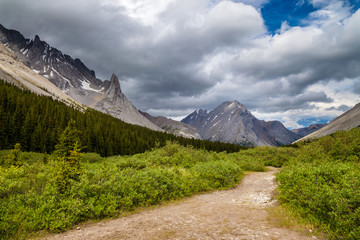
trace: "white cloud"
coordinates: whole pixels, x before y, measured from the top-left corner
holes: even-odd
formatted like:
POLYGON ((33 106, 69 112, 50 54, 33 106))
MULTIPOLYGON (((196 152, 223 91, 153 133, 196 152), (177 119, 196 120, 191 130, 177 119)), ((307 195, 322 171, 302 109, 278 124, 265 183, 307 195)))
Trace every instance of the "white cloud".
POLYGON ((269 0, 239 0, 235 2, 241 2, 245 4, 250 5, 258 9, 260 8, 269 2, 271 1, 269 0))
POLYGON ((309 91, 322 91, 328 93, 326 94, 334 100, 330 103, 314 103, 318 107, 322 109, 323 111, 327 108, 335 107, 336 108, 343 106, 341 105, 346 105, 352 107, 356 104, 360 102, 360 95, 354 92, 354 84, 360 81, 360 76, 355 79, 345 79, 339 82, 337 81, 332 81, 325 83, 320 82, 308 87, 309 91))
POLYGON ((99 77, 109 77, 113 71, 120 77, 123 90, 130 100, 140 109, 154 114, 176 117, 183 116, 198 108, 212 109, 225 100, 238 100, 259 116, 267 120, 278 119, 292 127, 296 127, 297 121, 303 116, 333 117, 342 112, 339 108, 343 105, 351 106, 359 101, 360 59, 360 10, 352 15, 349 7, 338 0, 311 0, 312 5, 320 9, 306 19, 307 27, 290 27, 285 21, 280 31, 274 35, 268 35, 259 8, 269 0, 214 1, 203 0, 88 0, 51 2, 45 1, 8 0, 0 2, 0 21, 4 25, 24 32, 28 38, 36 34, 65 53, 81 58, 90 68, 95 68, 99 77))
POLYGON ((245 5, 241 3, 236 3, 229 1, 222 1, 213 7, 208 13, 205 19, 204 30, 208 34, 213 34, 218 35, 222 34, 227 38, 231 37, 238 38, 245 34, 248 35, 245 37, 256 35, 265 31, 262 21, 262 19, 258 11, 249 5, 245 5))
POLYGON ((101 0, 100 2, 101 6, 107 9, 117 9, 124 14, 139 21, 143 24, 147 25, 151 25, 155 24, 158 20, 158 16, 168 7, 168 5, 176 0, 117 0, 101 0))

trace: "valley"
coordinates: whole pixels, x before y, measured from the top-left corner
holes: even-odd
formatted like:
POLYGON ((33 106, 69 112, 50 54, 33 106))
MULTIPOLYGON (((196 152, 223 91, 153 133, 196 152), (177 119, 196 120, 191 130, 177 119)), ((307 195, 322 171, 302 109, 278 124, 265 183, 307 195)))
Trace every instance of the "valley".
POLYGON ((232 189, 203 194, 198 195, 184 200, 166 204, 153 209, 145 210, 123 217, 112 220, 107 220, 91 224, 86 224, 67 232, 46 237, 42 239, 52 240, 59 239, 129 239, 223 239, 276 239, 291 240, 314 239, 309 232, 301 233, 276 226, 276 224, 269 219, 268 209, 279 203, 272 197, 275 189, 275 173, 279 170, 274 168, 268 168, 265 172, 247 173, 240 184, 232 189))
MULTIPOLYGON (((0 233, 4 239, 39 237, 46 231, 52 233, 60 232, 73 228, 86 221, 120 217, 136 211, 135 215, 88 226, 90 232, 86 233, 87 225, 80 225, 80 230, 74 230, 58 237, 67 236, 82 239, 82 231, 90 237, 100 231, 112 239, 125 237, 143 231, 152 236, 161 238, 163 235, 176 238, 184 230, 191 239, 197 234, 204 237, 215 236, 249 236, 270 239, 279 239, 283 236, 299 236, 298 233, 269 225, 267 215, 271 219, 273 213, 262 215, 263 207, 271 203, 269 194, 275 189, 273 171, 266 171, 266 166, 283 167, 275 178, 279 182, 277 199, 281 206, 296 215, 299 222, 305 222, 316 236, 327 239, 338 238, 355 239, 360 228, 357 220, 359 212, 358 200, 360 196, 357 190, 360 185, 359 151, 360 127, 346 132, 340 132, 309 142, 303 142, 287 147, 260 147, 247 149, 232 153, 219 153, 196 149, 169 142, 165 146, 140 154, 129 156, 114 156, 105 158, 93 153, 70 155, 69 161, 79 160, 77 177, 68 179, 59 164, 67 164, 54 153, 50 155, 38 153, 23 152, 18 148, 0 151, 0 210, 1 214, 0 233), (171 218, 160 221, 161 227, 157 224, 147 225, 146 221, 156 217, 157 211, 167 211, 167 208, 180 211, 171 218), (189 197, 200 194, 181 203, 166 205, 158 210, 145 210, 149 207, 178 199, 189 197), (191 215, 182 216, 181 207, 191 210, 196 218, 190 220, 200 228, 196 230, 186 223, 191 215), (117 231, 118 225, 130 220, 129 226, 134 226, 136 232, 117 231), (216 219, 224 222, 208 231, 205 225, 217 224, 216 219), (241 218, 234 222, 227 222, 232 216, 241 218), (258 171, 244 177, 244 171, 258 171), (207 222, 213 218, 215 223, 207 222), (241 226, 247 230, 242 233, 241 226), (217 190, 226 190, 206 194, 217 190), (138 215, 143 220, 136 220, 138 215), (175 223, 181 224, 176 229, 175 223), (64 179, 66 184, 60 185, 64 179)), ((287 222, 284 218, 291 217, 283 214, 279 221, 287 222)))
POLYGON ((212 110, 197 109, 180 122, 161 116, 153 116, 136 108, 122 90, 118 76, 112 73, 109 80, 102 80, 78 58, 74 58, 51 46, 36 35, 34 39, 26 39, 20 32, 0 27, 0 239, 48 238, 53 239, 142 239, 221 239, 243 238, 248 239, 360 239, 360 166, 360 104, 356 105, 327 124, 311 125, 305 128, 289 130, 279 121, 265 121, 257 118, 239 101, 224 101, 212 110), (279 217, 279 223, 295 218, 301 229, 311 228, 301 232, 293 230, 290 225, 280 226, 273 223, 275 204, 288 214, 279 217))
POLYGON ((157 131, 164 131, 182 137, 213 141, 217 141, 245 146, 277 146, 289 144, 302 137, 286 129, 283 124, 277 121, 264 121, 256 119, 239 101, 224 102, 208 114, 207 110, 196 110, 179 122, 160 116, 154 117, 145 112, 138 111, 122 91, 118 77, 113 73, 110 79, 104 81, 96 78, 95 71, 91 70, 79 59, 75 59, 50 46, 36 35, 34 40, 27 39, 19 32, 15 30, 10 30, 0 25, 0 41, 3 45, 1 54, 7 56, 2 62, 8 66, 0 68, 4 79, 9 82, 14 82, 12 78, 17 78, 17 84, 40 94, 45 94, 38 86, 45 87, 47 95, 51 94, 64 101, 71 102, 103 112, 128 123, 145 127, 157 131), (14 74, 13 65, 8 62, 15 62, 22 65, 22 70, 31 75, 38 76, 36 83, 28 77, 20 78, 14 74), (12 76, 9 80, 8 74, 12 76), (59 89, 54 89, 54 85, 59 89))

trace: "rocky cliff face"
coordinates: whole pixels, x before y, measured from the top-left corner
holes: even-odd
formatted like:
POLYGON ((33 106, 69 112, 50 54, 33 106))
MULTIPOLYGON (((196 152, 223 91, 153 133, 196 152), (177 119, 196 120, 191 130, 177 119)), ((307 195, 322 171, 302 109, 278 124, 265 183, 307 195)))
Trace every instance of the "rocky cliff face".
POLYGON ((84 63, 79 59, 75 59, 50 46, 45 42, 41 40, 39 36, 35 36, 34 40, 27 39, 20 33, 14 30, 8 30, 0 24, 0 42, 13 51, 16 56, 19 59, 36 73, 46 78, 63 92, 79 102, 83 104, 109 114, 124 121, 129 123, 147 127, 154 130, 163 131, 140 114, 137 110, 121 91, 119 80, 114 74, 110 80, 103 81, 96 78, 95 72, 86 67, 84 63))
POLYGON ((174 135, 183 137, 188 138, 201 139, 201 137, 198 133, 195 127, 193 127, 182 122, 177 121, 167 118, 161 116, 155 117, 145 112, 140 112, 140 113, 153 123, 165 131, 174 135))
POLYGON ((224 102, 212 111, 200 110, 194 112, 181 121, 196 128, 202 138, 207 140, 234 143, 246 146, 261 146, 265 145, 274 146, 286 145, 291 143, 299 138, 298 134, 293 133, 284 127, 280 122, 276 121, 265 122, 257 119, 245 108, 245 106, 236 101, 231 102, 224 102))
POLYGON ((23 62, 19 60, 17 56, 1 43, 0 44, 0 79, 4 80, 17 86, 22 89, 29 90, 39 95, 49 96, 56 100, 63 102, 66 104, 82 110, 86 109, 86 107, 69 96, 63 92, 45 78, 36 73, 26 66, 23 62))
POLYGON ((45 77, 64 92, 69 91, 70 88, 78 89, 78 91, 84 93, 82 87, 84 81, 95 87, 101 85, 102 81, 98 79, 96 79, 94 71, 90 70, 78 59, 73 59, 69 56, 64 54, 60 51, 50 46, 45 42, 40 40, 40 37, 36 35, 34 40, 27 39, 20 33, 14 30, 9 30, 0 25, 0 41, 6 46, 13 50, 17 57, 35 72, 45 77))

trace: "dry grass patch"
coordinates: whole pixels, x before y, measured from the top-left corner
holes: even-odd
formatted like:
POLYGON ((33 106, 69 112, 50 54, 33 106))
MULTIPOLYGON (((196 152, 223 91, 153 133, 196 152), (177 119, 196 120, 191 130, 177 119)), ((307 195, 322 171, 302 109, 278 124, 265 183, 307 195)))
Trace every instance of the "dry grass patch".
POLYGON ((321 233, 317 228, 317 227, 304 219, 298 214, 295 213, 289 209, 285 206, 281 205, 279 205, 267 209, 268 215, 268 219, 267 219, 274 227, 291 229, 289 230, 300 232, 305 235, 310 236, 316 236, 316 239, 323 239, 323 237, 321 237, 321 233))

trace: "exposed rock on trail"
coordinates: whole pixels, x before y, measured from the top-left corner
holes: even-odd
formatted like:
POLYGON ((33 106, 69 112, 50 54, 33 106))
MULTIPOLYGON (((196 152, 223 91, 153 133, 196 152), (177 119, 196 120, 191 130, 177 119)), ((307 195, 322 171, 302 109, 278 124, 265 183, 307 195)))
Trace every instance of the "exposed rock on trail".
POLYGON ((274 180, 274 174, 277 170, 271 167, 269 172, 252 173, 244 177, 240 185, 233 189, 220 191, 199 195, 177 202, 136 213, 132 215, 113 220, 108 220, 95 224, 81 226, 80 230, 73 230, 59 234, 50 236, 46 239, 84 239, 88 240, 93 239, 270 239, 282 239, 286 240, 297 239, 312 239, 311 237, 303 236, 299 233, 287 229, 274 227, 268 220, 268 213, 265 209, 276 202, 271 199, 271 195, 276 186, 274 180))

